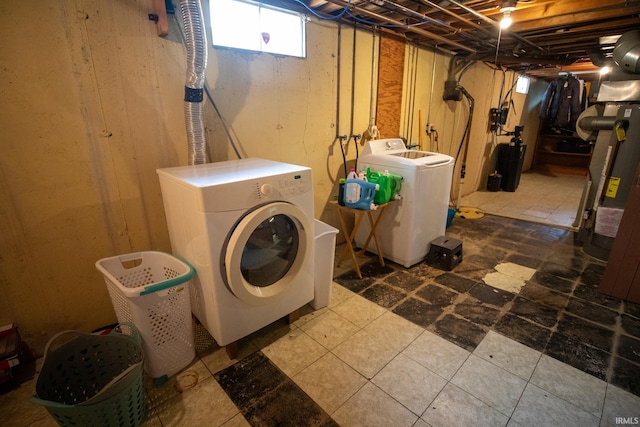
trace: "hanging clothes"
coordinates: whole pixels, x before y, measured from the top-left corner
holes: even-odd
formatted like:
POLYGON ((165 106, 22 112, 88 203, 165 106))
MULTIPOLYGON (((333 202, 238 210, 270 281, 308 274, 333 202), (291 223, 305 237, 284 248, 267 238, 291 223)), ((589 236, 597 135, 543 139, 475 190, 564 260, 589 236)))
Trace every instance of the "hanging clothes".
POLYGON ((581 98, 582 86, 577 78, 572 75, 568 75, 566 79, 560 88, 560 92, 558 110, 555 123, 558 127, 572 131, 575 131, 577 119, 582 111, 582 105, 580 101, 581 98))
POLYGON ((560 79, 555 80, 551 81, 544 93, 542 102, 539 113, 539 118, 542 120, 554 121, 557 114, 560 92, 559 87, 560 79))
POLYGON ((582 97, 582 83, 572 75, 567 75, 557 78, 551 82, 545 91, 539 114, 540 119, 545 120, 546 128, 550 128, 555 132, 561 132, 570 133, 574 132, 577 120, 580 114, 584 110, 584 105, 581 101, 582 97))

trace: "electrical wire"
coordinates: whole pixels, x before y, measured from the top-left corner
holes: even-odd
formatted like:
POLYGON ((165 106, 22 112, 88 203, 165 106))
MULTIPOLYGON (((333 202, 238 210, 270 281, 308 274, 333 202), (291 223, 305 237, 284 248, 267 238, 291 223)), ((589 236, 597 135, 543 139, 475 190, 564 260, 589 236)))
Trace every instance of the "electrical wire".
POLYGON ((340 20, 345 14, 347 15, 357 22, 375 27, 386 28, 410 28, 427 24, 435 24, 441 26, 448 26, 447 24, 425 17, 423 21, 411 24, 384 24, 377 22, 369 21, 353 14, 349 9, 351 5, 351 0, 347 0, 347 3, 343 9, 336 15, 328 15, 320 14, 311 8, 311 7, 300 0, 291 0, 302 6, 313 15, 317 18, 323 20, 340 20))
POLYGON ((349 140, 347 141, 347 145, 352 138, 354 140, 354 144, 356 157, 356 168, 359 155, 358 144, 358 140, 360 135, 354 135, 354 127, 355 105, 355 84, 356 78, 355 74, 356 64, 357 30, 356 24, 354 21, 353 26, 353 33, 352 56, 351 83, 351 101, 350 124, 350 129, 349 140))
POLYGON ((323 15, 318 13, 309 6, 300 0, 292 0, 299 4, 309 11, 313 15, 319 19, 326 20, 337 20, 341 18, 346 14, 351 3, 351 0, 347 0, 347 5, 336 15, 323 15))
MULTIPOLYGON (((427 127, 431 126, 431 112, 433 100, 433 95, 435 82, 436 60, 437 55, 436 52, 437 48, 437 44, 434 45, 433 58, 431 84, 429 104, 429 110, 427 118, 427 127)), ((429 149, 432 151, 434 147, 433 146, 433 131, 428 133, 430 141, 429 149)), ((421 132, 425 131, 427 130, 422 129, 421 132)))

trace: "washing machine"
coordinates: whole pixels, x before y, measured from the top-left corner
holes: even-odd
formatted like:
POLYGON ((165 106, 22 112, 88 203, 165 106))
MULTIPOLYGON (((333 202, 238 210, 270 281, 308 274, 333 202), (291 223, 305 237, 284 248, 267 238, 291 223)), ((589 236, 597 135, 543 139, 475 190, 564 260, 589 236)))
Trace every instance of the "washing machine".
POLYGON ((157 170, 159 177, 173 254, 189 262, 196 269, 196 278, 192 281, 191 310, 221 347, 230 344, 289 314, 314 299, 313 259, 314 225, 312 176, 310 168, 256 158, 249 158, 222 162, 157 170))
MULTIPOLYGON (((408 150, 401 139, 381 139, 367 142, 357 162, 357 171, 369 169, 381 172, 387 171, 403 177, 399 200, 392 201, 385 211, 376 230, 382 256, 403 266, 409 267, 423 260, 428 252, 430 242, 445 233, 454 164, 454 159, 447 155, 424 151, 408 150)), ((370 229, 369 222, 363 221, 355 236, 356 245, 362 247, 367 239, 370 229)), ((377 250, 369 246, 368 250, 377 250)))

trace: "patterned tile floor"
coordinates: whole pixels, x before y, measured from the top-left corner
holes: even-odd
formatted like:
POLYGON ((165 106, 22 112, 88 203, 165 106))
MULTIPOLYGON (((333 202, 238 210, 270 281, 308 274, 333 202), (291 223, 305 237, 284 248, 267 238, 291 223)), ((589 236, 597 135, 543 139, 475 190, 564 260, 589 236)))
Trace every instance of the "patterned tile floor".
MULTIPOLYGON (((391 263, 381 268, 375 258, 363 257, 364 279, 357 279, 349 267, 337 268, 329 307, 314 311, 307 305, 301 318, 291 325, 281 320, 241 340, 238 360, 230 360, 201 326, 195 325, 197 357, 192 364, 158 388, 147 378, 147 417, 143 426, 454 426, 611 426, 637 423, 640 416, 640 306, 598 295, 596 287, 605 265, 586 256, 573 244, 571 231, 494 216, 479 219, 456 218, 446 234, 463 241, 463 261, 448 273, 422 263, 408 269, 391 263), (485 284, 484 278, 502 271, 506 263, 532 273, 516 292, 508 292, 485 284)), ((36 369, 22 372, 22 379, 12 391, 0 395, 2 426, 49 426, 56 425, 43 408, 28 402, 35 389, 36 369)))
POLYGON ((575 220, 586 179, 583 175, 564 175, 534 170, 530 170, 522 173, 519 185, 515 192, 490 192, 483 189, 463 197, 460 206, 473 207, 486 213, 501 216, 572 229, 575 225, 575 220))

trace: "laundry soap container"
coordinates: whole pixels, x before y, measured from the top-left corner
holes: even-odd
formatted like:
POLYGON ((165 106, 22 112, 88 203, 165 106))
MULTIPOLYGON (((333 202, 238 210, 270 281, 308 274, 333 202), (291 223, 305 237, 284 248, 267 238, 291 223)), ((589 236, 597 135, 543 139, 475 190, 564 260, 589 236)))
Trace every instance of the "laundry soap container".
POLYGON ((400 189, 401 189, 402 178, 403 177, 389 173, 386 169, 383 173, 371 170, 371 168, 367 168, 367 180, 372 183, 377 183, 379 187, 375 194, 374 201, 377 204, 385 204, 392 200, 396 200, 399 196, 400 189))
POLYGON ((375 210, 377 207, 374 200, 377 189, 379 189, 379 185, 375 183, 370 182, 357 178, 350 178, 346 180, 344 193, 345 201, 345 206, 352 208, 366 210, 375 210))
POLYGON ((155 251, 148 251, 100 259, 95 266, 103 275, 119 323, 133 322, 140 334, 145 358, 144 368, 156 385, 163 384, 170 377, 188 365, 195 358, 195 349, 191 316, 190 291, 190 282, 195 273, 191 266, 167 253, 155 251))
POLYGON ((315 247, 314 270, 314 284, 315 286, 314 299, 309 303, 315 310, 328 306, 330 300, 333 278, 336 235, 339 233, 337 229, 319 220, 314 220, 314 243, 315 247))

